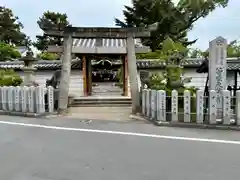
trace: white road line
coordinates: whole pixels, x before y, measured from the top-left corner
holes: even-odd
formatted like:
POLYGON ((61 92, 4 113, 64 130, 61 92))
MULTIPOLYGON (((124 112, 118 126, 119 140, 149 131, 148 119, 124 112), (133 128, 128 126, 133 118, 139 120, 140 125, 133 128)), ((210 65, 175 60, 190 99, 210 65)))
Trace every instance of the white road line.
POLYGON ((54 126, 49 126, 37 124, 20 123, 14 122, 4 121, 0 121, 0 124, 4 124, 11 125, 28 127, 39 128, 49 129, 58 130, 69 131, 88 132, 97 133, 108 134, 123 135, 130 136, 147 137, 164 139, 177 140, 193 141, 200 142, 218 143, 227 144, 233 144, 240 145, 240 141, 223 140, 217 139, 199 138, 184 137, 174 136, 169 136, 154 134, 139 133, 127 132, 115 131, 103 130, 91 129, 73 128, 64 127, 54 126))

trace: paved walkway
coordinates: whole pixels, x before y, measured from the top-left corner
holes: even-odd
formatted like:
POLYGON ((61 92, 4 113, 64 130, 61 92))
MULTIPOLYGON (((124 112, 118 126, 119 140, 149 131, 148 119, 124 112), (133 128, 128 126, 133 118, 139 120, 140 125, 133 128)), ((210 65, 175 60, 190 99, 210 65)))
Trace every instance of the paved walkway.
POLYGON ((131 107, 72 107, 70 108, 69 108, 68 112, 65 116, 82 119, 99 120, 106 120, 123 121, 130 120, 129 115, 130 117, 131 111, 131 107))
POLYGON ((121 95, 123 92, 122 88, 121 88, 117 86, 115 86, 115 83, 109 82, 99 82, 101 83, 97 83, 96 82, 97 86, 93 86, 92 89, 92 96, 121 96, 121 95))

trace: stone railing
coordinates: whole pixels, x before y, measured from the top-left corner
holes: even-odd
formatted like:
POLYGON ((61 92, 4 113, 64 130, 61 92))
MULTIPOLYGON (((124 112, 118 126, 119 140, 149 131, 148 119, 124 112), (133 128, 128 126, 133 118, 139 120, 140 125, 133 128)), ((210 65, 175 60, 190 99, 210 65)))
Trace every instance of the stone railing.
POLYGON ((165 122, 170 123, 183 123, 206 124, 212 124, 235 125, 240 125, 240 91, 238 91, 236 97, 230 96, 230 91, 224 90, 221 97, 218 97, 216 92, 212 90, 209 93, 209 97, 204 97, 204 93, 201 89, 197 91, 196 95, 191 95, 190 91, 186 90, 185 91, 183 96, 178 96, 178 92, 174 90, 171 92, 171 96, 167 96, 164 90, 155 91, 157 90, 142 89, 142 115, 157 123, 165 122), (223 105, 221 109, 217 108, 217 101, 221 100, 222 105, 223 105))
POLYGON ((14 87, 10 86, 2 86, 4 87, 0 87, 0 111, 5 112, 11 112, 26 113, 39 114, 52 113, 54 110, 54 91, 53 87, 49 86, 46 88, 42 86, 33 87, 21 86, 14 87))

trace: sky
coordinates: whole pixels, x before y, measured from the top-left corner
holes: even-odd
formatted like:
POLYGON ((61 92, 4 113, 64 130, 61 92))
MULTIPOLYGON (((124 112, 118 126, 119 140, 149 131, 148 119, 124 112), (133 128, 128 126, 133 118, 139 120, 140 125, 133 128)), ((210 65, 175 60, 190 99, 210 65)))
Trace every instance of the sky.
MULTIPOLYGON (((36 35, 40 35, 42 33, 37 24, 37 21, 44 12, 48 10, 57 12, 66 13, 68 16, 70 23, 74 26, 109 27, 114 26, 114 19, 115 17, 123 19, 122 11, 124 5, 130 5, 132 0, 70 0, 66 1, 56 0, 40 0, 36 1, 30 0, 1 0, 1 5, 12 9, 15 15, 19 17, 24 26, 24 32, 28 35, 33 39, 34 39, 36 35)), ((229 4, 227 8, 218 8, 208 16, 206 18, 198 20, 191 32, 189 32, 188 36, 190 40, 198 39, 197 43, 194 44, 194 48, 198 48, 204 50, 208 48, 209 41, 213 40, 216 36, 222 36, 229 41, 240 39, 240 0, 230 0, 229 4)))

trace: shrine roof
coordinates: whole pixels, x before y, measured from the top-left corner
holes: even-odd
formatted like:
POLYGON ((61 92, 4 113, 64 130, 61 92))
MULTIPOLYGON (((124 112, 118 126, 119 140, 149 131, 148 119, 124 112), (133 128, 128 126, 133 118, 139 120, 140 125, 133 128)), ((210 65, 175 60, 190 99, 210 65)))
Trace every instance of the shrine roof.
MULTIPOLYGON (((167 64, 163 61, 157 61, 153 59, 138 59, 137 61, 137 65, 138 69, 160 69, 165 67, 166 65, 167 64)), ((61 67, 61 61, 59 60, 38 60, 33 66, 39 70, 53 70, 60 69, 61 67)), ((12 69, 19 70, 23 68, 25 64, 21 61, 16 60, 14 61, 0 62, 0 69, 12 69)), ((185 68, 199 68, 203 60, 201 59, 186 59, 181 65, 185 68)), ((240 70, 240 59, 236 58, 227 58, 227 69, 231 71, 238 70, 240 70)), ((77 59, 72 59, 71 64, 72 69, 81 69, 82 65, 81 60, 77 59)), ((119 64, 118 60, 115 64, 119 64)))
MULTIPOLYGON (((126 54, 127 52, 127 44, 126 39, 120 38, 75 38, 73 39, 72 48, 72 53, 81 54, 126 54)), ((150 47, 145 46, 144 47, 139 38, 135 38, 137 39, 134 39, 135 49, 136 53, 145 53, 150 51, 150 47)), ((58 53, 63 52, 63 46, 53 45, 49 45, 47 51, 49 52, 58 53)))
MULTIPOLYGON (((79 39, 73 39, 73 45, 74 47, 78 47, 93 48, 97 46, 104 47, 126 47, 126 39, 115 39, 111 38, 105 39, 107 38, 98 39, 100 40, 99 43, 101 44, 97 45, 98 41, 96 38, 81 38, 79 39)), ((135 39, 135 46, 140 47, 144 46, 141 44, 139 39, 135 39)))

